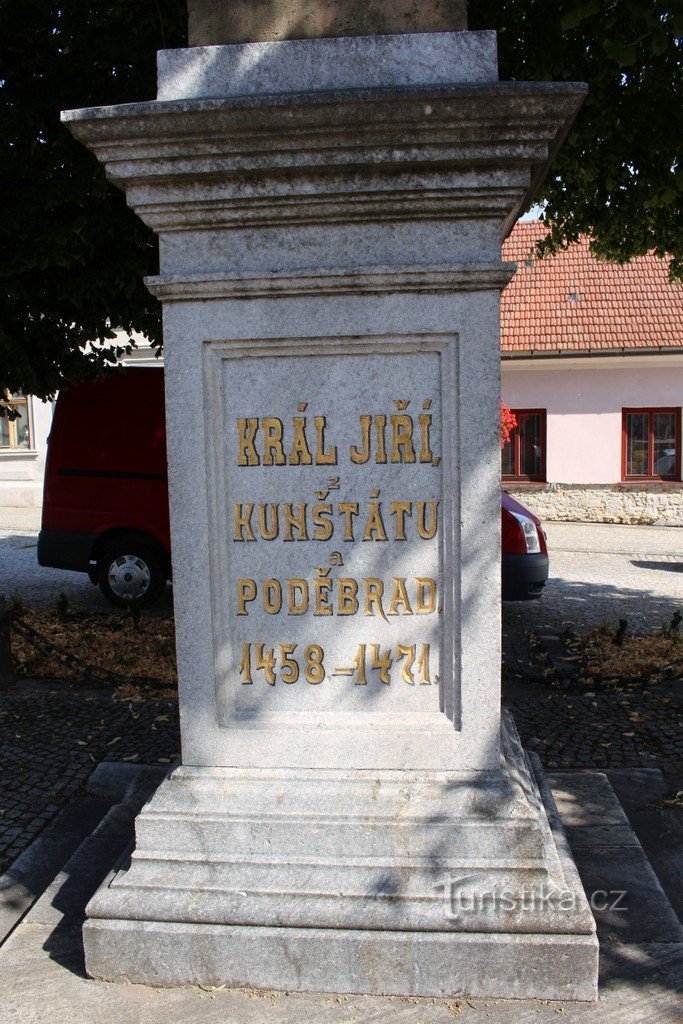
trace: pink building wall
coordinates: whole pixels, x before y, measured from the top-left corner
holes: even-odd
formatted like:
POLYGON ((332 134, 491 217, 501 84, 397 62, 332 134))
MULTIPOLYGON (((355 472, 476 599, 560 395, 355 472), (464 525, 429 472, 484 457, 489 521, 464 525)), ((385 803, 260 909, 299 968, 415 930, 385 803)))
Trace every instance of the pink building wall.
POLYGON ((683 356, 663 355, 659 356, 605 357, 582 359, 502 361, 502 398, 510 408, 545 408, 547 412, 547 482, 552 483, 579 484, 615 484, 621 481, 622 435, 622 407, 681 407, 683 403, 683 356))

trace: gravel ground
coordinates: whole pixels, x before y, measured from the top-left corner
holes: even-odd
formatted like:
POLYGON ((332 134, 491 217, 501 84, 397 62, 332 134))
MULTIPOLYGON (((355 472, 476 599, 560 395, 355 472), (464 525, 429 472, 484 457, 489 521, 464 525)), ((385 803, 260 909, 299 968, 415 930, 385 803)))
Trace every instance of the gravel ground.
POLYGON ((571 625, 574 630, 587 629, 605 620, 616 626, 620 618, 627 618, 632 632, 657 629, 683 604, 683 528, 621 526, 600 524, 548 523, 546 527, 550 557, 550 577, 540 601, 509 603, 506 608, 506 619, 509 624, 517 623, 520 628, 559 632, 571 625))
MULTIPOLYGON (((552 576, 540 601, 504 605, 504 698, 513 710, 524 742, 538 752, 547 767, 661 767, 674 789, 681 784, 683 740, 680 682, 627 694, 604 694, 561 690, 523 681, 517 668, 528 661, 528 635, 534 631, 561 632, 569 626, 580 631, 606 619, 614 624, 627 617, 631 631, 658 629, 683 603, 683 529, 548 523, 552 576)), ((47 822, 82 788, 95 764, 102 760, 135 760, 141 763, 168 763, 179 754, 177 708, 173 700, 151 696, 139 703, 118 700, 107 689, 58 684, 20 682, 0 693, 0 871, 39 834, 47 822)), ((27 605, 48 606, 64 591, 72 608, 82 610, 110 609, 84 575, 37 567, 35 555, 39 510, 0 509, 0 594, 20 593, 27 605)), ((172 606, 170 586, 160 611, 169 612, 172 606)))

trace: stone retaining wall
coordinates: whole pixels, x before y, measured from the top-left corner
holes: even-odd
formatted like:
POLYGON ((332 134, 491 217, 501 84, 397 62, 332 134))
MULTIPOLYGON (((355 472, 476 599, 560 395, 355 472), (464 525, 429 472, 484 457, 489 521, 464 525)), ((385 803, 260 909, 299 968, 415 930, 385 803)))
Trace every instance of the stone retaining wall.
POLYGON ((530 509, 542 520, 553 521, 571 521, 650 525, 683 526, 683 484, 650 485, 642 489, 617 485, 588 485, 543 484, 523 486, 504 485, 506 490, 530 509))

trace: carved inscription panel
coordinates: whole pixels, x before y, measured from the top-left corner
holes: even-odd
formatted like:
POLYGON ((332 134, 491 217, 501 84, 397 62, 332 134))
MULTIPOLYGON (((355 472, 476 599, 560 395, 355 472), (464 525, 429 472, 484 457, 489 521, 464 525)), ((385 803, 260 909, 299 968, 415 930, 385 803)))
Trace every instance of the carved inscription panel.
POLYGON ((219 716, 224 722, 274 713, 339 712, 433 712, 439 709, 444 611, 443 562, 444 521, 450 512, 444 503, 443 353, 436 342, 431 346, 384 343, 321 355, 321 345, 301 354, 222 352, 214 366, 214 395, 220 410, 210 429, 220 425, 221 436, 210 438, 216 452, 216 514, 222 531, 215 601, 219 716))

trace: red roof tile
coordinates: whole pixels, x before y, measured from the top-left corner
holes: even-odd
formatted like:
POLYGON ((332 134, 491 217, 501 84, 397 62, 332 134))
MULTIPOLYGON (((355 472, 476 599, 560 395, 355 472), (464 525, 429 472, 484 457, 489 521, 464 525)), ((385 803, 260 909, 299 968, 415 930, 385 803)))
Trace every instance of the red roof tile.
POLYGON ((683 284, 669 282, 667 263, 651 254, 636 258, 624 266, 598 261, 590 254, 587 236, 556 256, 538 260, 533 255, 534 244, 548 232, 539 221, 518 223, 503 246, 503 259, 519 264, 515 275, 501 296, 502 355, 580 353, 595 350, 683 348, 683 284))

